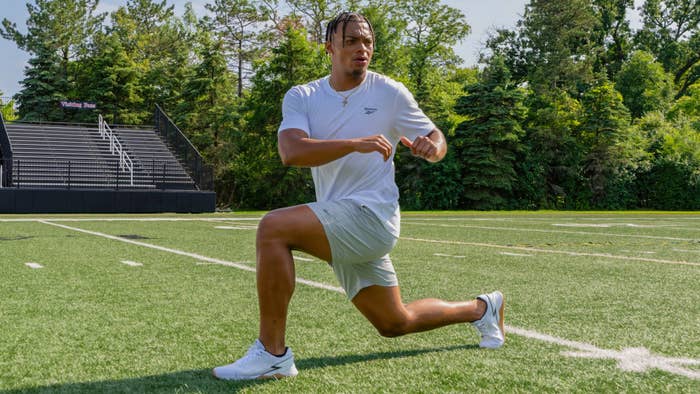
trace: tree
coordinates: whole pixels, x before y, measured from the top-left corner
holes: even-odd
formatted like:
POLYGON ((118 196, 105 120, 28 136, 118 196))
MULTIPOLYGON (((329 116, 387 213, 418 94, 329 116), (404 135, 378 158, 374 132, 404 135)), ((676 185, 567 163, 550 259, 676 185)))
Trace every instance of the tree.
POLYGON ((594 40, 600 52, 596 60, 596 67, 597 71, 606 70, 608 79, 614 79, 622 64, 626 60, 632 46, 632 35, 629 21, 627 18, 627 10, 634 7, 634 0, 593 0, 593 10, 598 22, 597 27, 594 32, 594 40))
POLYGON ((412 90, 419 104, 424 104, 429 100, 432 87, 429 83, 428 77, 432 70, 443 67, 447 68, 455 66, 462 61, 456 56, 452 47, 469 33, 470 28, 461 12, 454 8, 440 4, 440 0, 404 0, 398 2, 398 8, 405 17, 407 22, 407 26, 404 35, 404 44, 409 54, 408 72, 412 90))
POLYGON ((60 100, 67 100, 66 93, 68 89, 68 82, 61 70, 59 57, 53 49, 35 48, 35 55, 28 60, 28 65, 25 69, 25 79, 20 82, 22 89, 15 97, 18 102, 18 111, 21 118, 25 120, 36 121, 64 121, 64 115, 59 105, 60 100))
POLYGON ((639 206, 652 209, 695 210, 700 209, 700 133, 693 129, 688 119, 683 117, 670 121, 659 112, 650 112, 636 122, 634 127, 639 133, 647 136, 650 142, 649 151, 652 156, 651 165, 638 171, 636 182, 637 196, 639 206))
POLYGON ((238 84, 237 91, 238 98, 243 96, 243 81, 248 78, 251 71, 251 63, 253 59, 258 58, 262 51, 262 44, 264 43, 265 31, 263 23, 269 20, 269 9, 262 6, 258 6, 254 0, 215 0, 213 4, 207 4, 205 7, 214 14, 212 24, 213 29, 225 43, 227 51, 234 64, 233 67, 236 71, 238 84))
POLYGON ((26 34, 20 32, 15 23, 4 18, 0 32, 3 37, 16 43, 19 48, 31 54, 29 65, 25 70, 25 78, 22 82, 23 88, 17 96, 20 116, 30 119, 61 121, 70 120, 70 116, 59 109, 59 100, 74 98, 81 99, 82 92, 76 89, 75 82, 83 71, 76 67, 78 61, 86 57, 93 35, 100 30, 104 18, 104 14, 94 14, 99 0, 36 0, 34 4, 27 3, 28 16, 26 34))
POLYGON ((584 114, 580 130, 580 138, 582 145, 586 147, 583 168, 591 193, 591 207, 609 209, 628 208, 633 200, 630 187, 636 170, 645 159, 646 140, 630 126, 630 115, 622 100, 622 96, 614 88, 613 84, 608 82, 595 87, 585 94, 582 101, 584 114))
MULTIPOLYGON (((190 65, 192 38, 185 23, 174 15, 173 6, 168 6, 166 0, 158 2, 151 0, 128 0, 126 5, 121 7, 112 14, 112 25, 108 32, 117 36, 126 51, 139 69, 138 95, 143 98, 143 107, 151 110, 157 103, 167 111, 172 110, 177 106, 190 65)), ((149 122, 149 116, 141 117, 139 122, 149 122)))
POLYGON ((635 51, 629 61, 625 62, 616 79, 615 88, 622 94, 624 104, 630 111, 633 118, 639 118, 649 111, 666 110, 673 99, 674 91, 672 77, 665 72, 662 65, 656 62, 651 54, 641 51, 635 51))
POLYGON ((322 45, 325 41, 325 24, 337 15, 345 5, 343 0, 286 0, 287 4, 292 8, 294 14, 303 16, 306 28, 310 34, 311 41, 322 45))
POLYGON ((532 93, 527 98, 528 115, 525 123, 526 131, 523 161, 518 164, 522 171, 518 176, 536 182, 535 188, 519 181, 519 190, 526 196, 527 206, 533 205, 539 208, 563 208, 574 209, 583 208, 580 204, 581 187, 582 179, 580 165, 583 154, 583 148, 576 137, 576 131, 581 122, 582 110, 580 101, 571 97, 559 89, 538 94, 532 93))
POLYGON ((268 209, 296 204, 311 200, 313 196, 313 186, 308 169, 282 166, 277 151, 277 128, 281 121, 281 106, 284 95, 291 87, 322 77, 328 73, 329 64, 324 47, 308 41, 306 31, 295 29, 289 26, 278 46, 272 49, 272 56, 264 62, 257 64, 250 94, 241 110, 245 112, 242 128, 234 132, 232 144, 236 149, 228 159, 229 165, 222 175, 221 181, 224 192, 223 200, 237 207, 268 209))
POLYGON ((561 89, 576 97, 593 83, 593 65, 597 55, 592 34, 597 22, 590 1, 582 0, 549 1, 545 0, 532 0, 526 7, 521 27, 521 34, 525 51, 525 63, 529 66, 528 81, 537 94, 542 94, 543 91, 561 89))
POLYGON ((641 10, 644 26, 637 34, 635 39, 639 48, 653 53, 664 66, 667 71, 674 74, 674 82, 678 87, 677 98, 685 94, 688 87, 700 79, 700 3, 696 0, 646 0, 641 10))
POLYGON ((696 131, 700 134, 700 82, 696 82, 687 89, 687 94, 677 100, 669 111, 668 118, 674 121, 678 121, 684 117, 690 121, 696 131))
POLYGON ((87 60, 86 69, 90 70, 82 80, 82 84, 90 99, 95 101, 98 109, 109 123, 137 124, 152 112, 143 107, 143 99, 139 94, 139 82, 140 78, 139 69, 134 60, 129 56, 116 35, 100 34, 95 41, 94 55, 87 60))
POLYGON ((95 14, 99 0, 35 0, 35 4, 27 3, 27 8, 29 15, 27 22, 28 34, 23 34, 17 30, 16 24, 6 19, 2 21, 3 29, 0 29, 0 33, 3 37, 16 43, 19 48, 33 54, 45 50, 55 51, 60 59, 61 70, 67 78, 69 61, 84 57, 93 35, 101 29, 104 14, 95 14))
MULTIPOLYGON (((2 114, 2 118, 6 121, 12 121, 17 119, 18 117, 15 111, 14 106, 14 100, 10 100, 5 104, 2 99, 0 99, 0 113, 2 114)), ((4 92, 0 91, 0 97, 2 97, 3 93, 4 92)))
POLYGON ((522 91, 511 83, 509 71, 501 58, 495 57, 482 75, 478 83, 466 86, 464 95, 458 101, 456 109, 458 113, 467 117, 466 121, 457 126, 453 145, 459 161, 462 165, 463 207, 471 209, 502 209, 507 207, 507 201, 511 195, 516 177, 514 166, 520 145, 520 139, 525 135, 520 122, 524 119, 525 109, 523 102, 524 96, 522 91))

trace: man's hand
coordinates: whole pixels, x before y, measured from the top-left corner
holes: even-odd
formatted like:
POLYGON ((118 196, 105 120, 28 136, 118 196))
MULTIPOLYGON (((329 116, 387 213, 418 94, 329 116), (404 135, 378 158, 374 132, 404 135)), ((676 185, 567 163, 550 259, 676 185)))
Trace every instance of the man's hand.
POLYGON ((364 153, 379 152, 383 157, 384 161, 387 161, 391 156, 393 148, 392 144, 381 134, 361 138, 353 139, 354 148, 356 152, 364 153))
POLYGON ((446 144, 443 135, 439 130, 435 129, 426 136, 419 136, 414 141, 410 141, 407 137, 402 136, 400 140, 403 145, 409 148, 414 156, 420 157, 430 162, 436 162, 441 160, 446 153, 446 144))

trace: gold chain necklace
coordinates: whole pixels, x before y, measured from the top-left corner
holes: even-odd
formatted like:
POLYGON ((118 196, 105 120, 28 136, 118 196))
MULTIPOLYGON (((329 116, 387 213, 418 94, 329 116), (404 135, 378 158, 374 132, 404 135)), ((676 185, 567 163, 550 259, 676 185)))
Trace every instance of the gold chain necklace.
POLYGON ((360 85, 356 86, 355 88, 351 89, 349 94, 345 95, 344 95, 337 90, 333 87, 329 79, 329 84, 334 91, 340 96, 343 98, 343 99, 342 103, 344 108, 347 105, 349 97, 353 95, 355 92, 359 90, 360 85))

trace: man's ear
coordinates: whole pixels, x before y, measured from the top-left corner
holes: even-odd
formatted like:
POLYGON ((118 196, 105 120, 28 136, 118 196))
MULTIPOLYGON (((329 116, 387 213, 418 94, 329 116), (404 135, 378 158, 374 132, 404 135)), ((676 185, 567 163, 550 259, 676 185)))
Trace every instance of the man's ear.
POLYGON ((325 49, 327 54, 330 55, 333 53, 332 44, 332 42, 330 41, 326 41, 325 44, 325 49))

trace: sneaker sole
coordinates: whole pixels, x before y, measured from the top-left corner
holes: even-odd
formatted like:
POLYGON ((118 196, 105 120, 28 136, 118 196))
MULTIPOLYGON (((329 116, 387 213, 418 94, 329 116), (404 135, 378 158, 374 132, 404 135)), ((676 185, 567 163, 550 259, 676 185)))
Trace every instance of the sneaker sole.
POLYGON ((212 375, 215 379, 220 380, 227 380, 231 381, 242 380, 264 380, 273 379, 278 380, 283 378, 294 377, 295 375, 274 374, 272 375, 262 375, 255 378, 245 379, 227 379, 217 376, 214 370, 211 371, 212 375))

